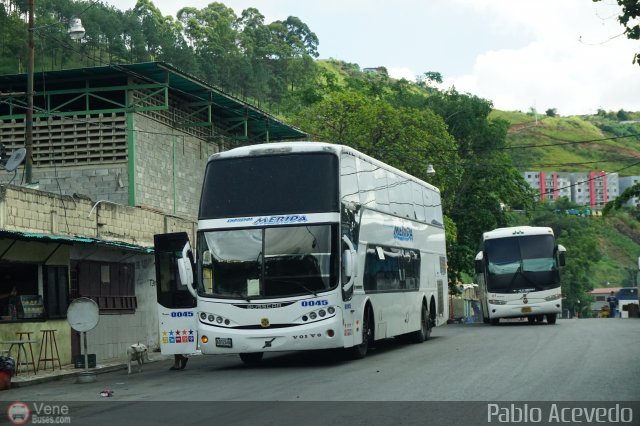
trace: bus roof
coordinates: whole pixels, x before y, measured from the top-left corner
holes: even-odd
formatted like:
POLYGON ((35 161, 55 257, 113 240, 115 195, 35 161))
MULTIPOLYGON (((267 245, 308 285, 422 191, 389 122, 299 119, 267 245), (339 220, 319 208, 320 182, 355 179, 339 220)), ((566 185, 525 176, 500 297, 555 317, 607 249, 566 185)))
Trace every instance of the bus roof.
POLYGON ((208 161, 219 159, 250 156, 269 155, 280 153, 319 152, 331 152, 337 154, 346 153, 367 161, 379 167, 393 172, 407 179, 412 180, 440 194, 440 192, 438 188, 411 175, 405 172, 358 151, 348 146, 323 142, 297 141, 291 142, 278 142, 261 144, 244 146, 213 154, 210 156, 208 161))
POLYGON ((517 226, 515 227, 511 227, 499 228, 483 233, 483 240, 511 237, 514 236, 541 235, 554 235, 552 228, 548 227, 517 226))

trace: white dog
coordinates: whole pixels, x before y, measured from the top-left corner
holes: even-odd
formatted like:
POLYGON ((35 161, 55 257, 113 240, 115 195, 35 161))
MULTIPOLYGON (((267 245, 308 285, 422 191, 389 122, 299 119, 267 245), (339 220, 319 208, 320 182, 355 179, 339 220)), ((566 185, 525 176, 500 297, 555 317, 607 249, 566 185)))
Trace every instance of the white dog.
POLYGON ((131 366, 132 362, 137 361, 138 365, 138 372, 142 372, 142 366, 145 361, 149 361, 148 354, 148 350, 145 344, 138 343, 137 344, 133 344, 127 349, 128 361, 128 374, 131 374, 131 366))

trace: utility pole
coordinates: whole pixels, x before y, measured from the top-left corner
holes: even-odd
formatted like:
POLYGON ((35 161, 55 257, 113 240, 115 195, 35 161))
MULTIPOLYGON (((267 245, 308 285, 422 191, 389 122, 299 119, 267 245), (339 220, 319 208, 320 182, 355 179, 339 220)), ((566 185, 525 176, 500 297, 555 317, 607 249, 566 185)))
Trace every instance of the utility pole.
POLYGON ((32 184, 33 138, 33 117, 34 77, 34 59, 35 55, 34 40, 34 0, 28 0, 28 56, 27 79, 27 108, 25 122, 25 146, 26 152, 25 173, 26 185, 32 184))

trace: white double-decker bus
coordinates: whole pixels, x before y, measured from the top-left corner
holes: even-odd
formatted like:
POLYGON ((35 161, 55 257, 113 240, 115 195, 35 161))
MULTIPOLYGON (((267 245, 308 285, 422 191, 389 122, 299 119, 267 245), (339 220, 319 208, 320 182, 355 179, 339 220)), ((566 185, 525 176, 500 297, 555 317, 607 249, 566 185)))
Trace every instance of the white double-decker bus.
MULTIPOLYGON (((156 255, 159 287, 167 289, 169 295, 159 292, 165 302, 160 308, 161 334, 170 337, 166 330, 194 330, 203 354, 239 354, 244 363, 258 363, 266 352, 344 348, 355 358, 364 357, 373 341, 398 336, 417 342, 427 340, 434 326, 446 323, 448 294, 444 224, 439 190, 431 185, 346 146, 315 142, 286 142, 243 147, 212 155, 208 161, 201 196, 196 244, 193 252, 185 234, 156 235, 156 255), (197 304, 172 307, 173 295, 190 291, 197 304), (171 318, 181 321, 192 319, 194 325, 171 327, 171 318), (177 254, 177 268, 166 265, 177 254)), ((175 344, 167 346, 166 353, 177 353, 175 344)))
POLYGON ((499 228, 482 234, 480 249, 475 259, 475 267, 480 293, 484 322, 497 324, 501 318, 512 318, 525 317, 531 322, 543 322, 545 317, 549 324, 555 324, 557 317, 562 311, 562 299, 560 275, 560 267, 565 265, 565 247, 557 244, 552 229, 547 227, 520 226, 516 227, 499 228))

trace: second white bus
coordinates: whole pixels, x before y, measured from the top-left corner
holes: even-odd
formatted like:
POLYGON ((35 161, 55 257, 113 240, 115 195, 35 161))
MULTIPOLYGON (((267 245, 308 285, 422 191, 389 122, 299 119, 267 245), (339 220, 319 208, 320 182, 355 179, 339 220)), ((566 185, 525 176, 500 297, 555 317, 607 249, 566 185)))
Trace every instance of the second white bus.
POLYGON ((549 324, 555 324, 557 317, 562 311, 562 298, 560 274, 560 267, 565 265, 565 247, 556 243, 553 230, 547 227, 520 226, 495 229, 482 235, 479 251, 475 259, 475 268, 480 291, 480 296, 484 322, 497 324, 501 318, 511 318, 526 317, 529 322, 543 322, 545 318, 549 324))

